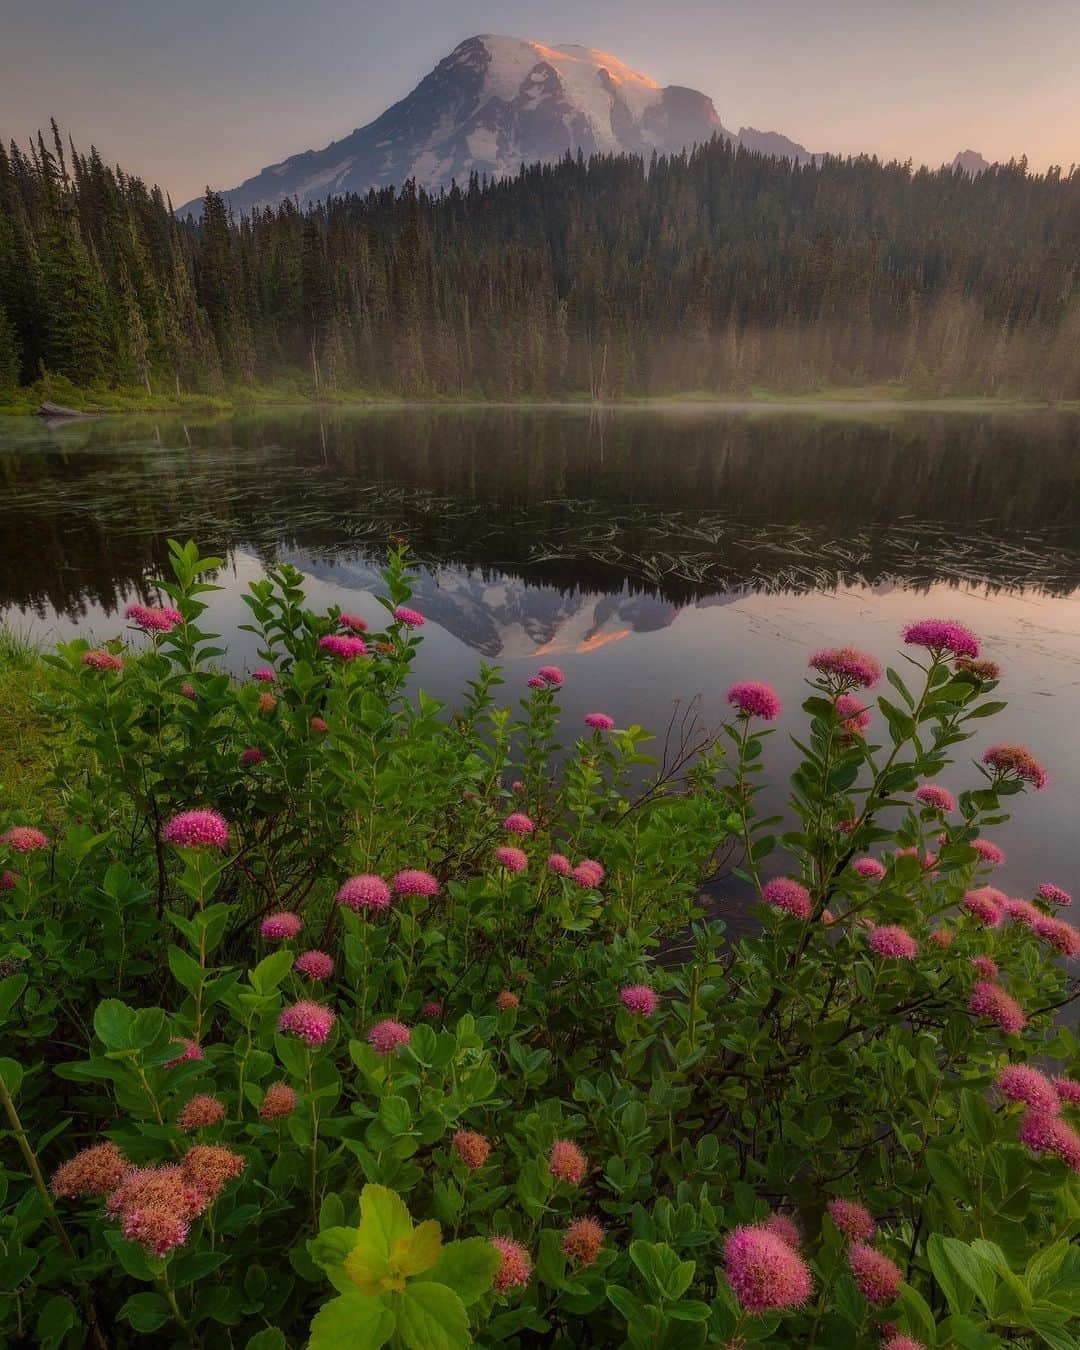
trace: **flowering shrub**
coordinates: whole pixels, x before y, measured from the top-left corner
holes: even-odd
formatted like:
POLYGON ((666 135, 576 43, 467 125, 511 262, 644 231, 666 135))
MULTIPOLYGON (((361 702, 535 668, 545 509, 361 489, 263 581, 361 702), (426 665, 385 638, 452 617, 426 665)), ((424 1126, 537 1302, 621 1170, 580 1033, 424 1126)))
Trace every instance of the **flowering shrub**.
POLYGON ((986 884, 994 859, 978 841, 1006 818, 1002 804, 1048 779, 1023 746, 980 746, 966 791, 939 790, 935 779, 1000 706, 975 634, 936 619, 906 629, 908 679, 851 646, 812 655, 787 824, 755 812, 780 699, 752 678, 729 691, 732 719, 715 739, 653 762, 642 730, 595 714, 554 770, 562 670, 544 666, 505 708, 499 672, 483 667, 453 711, 405 685, 422 643, 403 545, 387 562, 384 629, 305 608, 300 576, 282 566, 248 595, 261 666, 238 682, 214 666, 223 653, 201 626, 212 560, 174 544, 167 605, 131 607, 132 633, 94 648, 79 640, 57 650, 55 804, 0 821, 3 1166, 0 1331, 13 1343, 313 1347, 502 1345, 1072 1346, 1080 1307, 1080 1058, 1074 1033, 1057 1021, 1080 938, 1060 914, 1069 893, 1039 878, 1017 899, 986 884), (733 941, 723 922, 743 887, 759 898, 753 932, 733 941), (736 850, 739 878, 702 891, 736 850))

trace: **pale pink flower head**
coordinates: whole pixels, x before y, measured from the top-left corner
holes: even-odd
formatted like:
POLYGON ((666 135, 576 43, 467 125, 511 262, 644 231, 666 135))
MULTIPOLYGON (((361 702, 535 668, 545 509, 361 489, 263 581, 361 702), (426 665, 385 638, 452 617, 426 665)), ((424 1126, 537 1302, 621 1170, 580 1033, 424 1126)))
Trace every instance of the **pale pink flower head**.
POLYGON ((343 613, 339 615, 338 623, 344 628, 355 634, 362 634, 368 630, 368 624, 361 617, 351 614, 343 613))
POLYGON ((109 1195, 117 1188, 131 1169, 131 1165, 115 1143, 105 1142, 82 1150, 56 1169, 50 1183, 53 1194, 59 1198, 80 1198, 109 1195))
POLYGON ((1036 1154, 1048 1154, 1058 1158, 1074 1172, 1080 1173, 1080 1134, 1064 1120, 1055 1114, 1047 1114, 1031 1110, 1023 1116, 1018 1132, 1018 1140, 1036 1154))
POLYGON ((187 1183, 195 1188, 207 1204, 214 1200, 227 1182, 240 1176, 245 1167, 245 1160, 241 1155, 224 1146, 203 1144, 193 1146, 183 1158, 180 1165, 182 1173, 187 1183))
POLYGON ((927 647, 939 660, 947 653, 957 657, 976 658, 979 654, 979 642, 973 633, 962 624, 949 620, 928 619, 908 625, 902 632, 905 643, 927 647))
POLYGON ((620 999, 624 1007, 630 1012, 634 1014, 647 1017, 651 1016, 656 1012, 659 1002, 658 995, 649 985, 637 984, 624 987, 620 992, 620 999))
POLYGON ((528 1284, 532 1271, 532 1264, 526 1249, 515 1240, 495 1234, 489 1240, 499 1254, 500 1263, 493 1280, 493 1287, 496 1292, 503 1293, 512 1288, 523 1287, 528 1284))
POLYGON ((1069 959, 1073 959, 1080 955, 1080 933, 1067 922, 1049 915, 1041 915, 1031 922, 1031 928, 1034 933, 1048 943, 1061 955, 1069 959))
POLYGON ((609 731, 615 728, 615 720, 606 714, 598 712, 594 712, 586 715, 584 719, 585 725, 597 731, 609 731))
POLYGON ((503 846, 494 851, 495 860, 509 872, 518 873, 525 871, 528 865, 527 855, 520 849, 510 846, 503 846))
POLYGON ((851 1241, 868 1241, 873 1237, 875 1230, 875 1223, 868 1209, 858 1202, 839 1198, 828 1201, 827 1212, 835 1227, 851 1241))
POLYGON ((324 733, 328 731, 328 725, 324 718, 317 716, 312 716, 309 722, 310 729, 318 733, 324 733))
POLYGON ((162 842, 178 847, 226 849, 229 842, 229 826, 221 814, 212 810, 200 809, 181 813, 168 821, 163 828, 161 834, 162 842))
POLYGON ((418 869, 404 869, 395 875, 392 882, 393 890, 398 894, 404 896, 415 896, 432 897, 438 894, 440 887, 437 879, 429 872, 418 869))
POLYGON ((881 667, 873 657, 852 647, 821 649, 810 658, 809 665, 840 688, 850 689, 855 687, 872 688, 881 678, 881 667))
POLYGON ((441 1017, 444 1010, 444 1004, 438 1000, 432 1000, 424 1004, 421 1010, 422 1016, 433 1019, 441 1017))
POLYGON ((120 656, 105 648, 85 651, 81 658, 82 664, 98 672, 113 671, 119 671, 123 669, 123 661, 120 656))
POLYGON ((391 1055, 399 1045, 408 1045, 411 1035, 411 1029, 401 1022, 391 1019, 383 1019, 372 1026, 367 1037, 369 1043, 379 1055, 391 1055))
POLYGON ((902 1333, 896 1333, 888 1336, 882 1343, 881 1350, 926 1350, 924 1343, 902 1333))
POLYGON ((416 610, 406 606, 399 606, 393 610, 393 619, 409 628, 416 628, 424 625, 425 621, 424 617, 416 610))
POLYGON ((553 871, 561 875, 566 876, 570 875, 573 869, 570 860, 564 855, 560 853, 552 853, 546 860, 547 867, 553 871))
POLYGON ((537 672, 537 676, 547 685, 554 687, 558 687, 563 685, 565 680, 565 676, 563 672, 559 667, 552 665, 548 665, 540 668, 537 672))
POLYGON ((802 1238, 799 1228, 792 1219, 785 1215, 778 1213, 771 1213, 765 1221, 765 1228, 779 1238, 794 1251, 799 1251, 802 1244, 802 1238))
POLYGON ((1005 902, 1007 897, 993 887, 986 886, 970 890, 963 896, 961 907, 974 918, 986 926, 996 928, 1001 924, 1005 911, 1005 902))
POLYGON ((273 683, 276 678, 275 671, 269 667, 261 667, 253 672, 252 679, 261 683, 273 683))
POLYGON ((919 787, 915 793, 916 799, 925 806, 930 809, 944 813, 948 813, 956 810, 956 803, 952 794, 946 788, 933 784, 926 784, 919 787))
POLYGON ((866 1243, 856 1243, 849 1249, 849 1264, 856 1286, 869 1303, 879 1306, 893 1302, 898 1296, 903 1273, 892 1260, 866 1243))
POLYGON ((596 889, 601 885, 606 875, 604 867, 598 861, 590 859, 584 859, 572 869, 571 876, 582 887, 588 889, 596 889))
POLYGON ((0 836, 0 845, 4 845, 18 853, 29 853, 43 850, 47 848, 49 843, 47 836, 40 830, 30 826, 12 826, 0 836))
POLYGON ((600 1252, 603 1242, 604 1230, 597 1220, 590 1217, 584 1217, 571 1223, 564 1234, 562 1245, 563 1252, 580 1268, 586 1268, 594 1264, 600 1252))
POLYGON ((1036 922, 1045 917, 1043 911, 1029 901, 1007 898, 1004 907, 1005 913, 1014 921, 1022 923, 1030 928, 1036 922))
POLYGON ((975 850, 981 860, 992 866, 1001 866, 1005 861, 1005 853, 1000 847, 989 840, 982 838, 976 838, 970 842, 970 847, 975 850))
POLYGON ((147 606, 140 604, 132 604, 125 609, 125 617, 135 626, 146 632, 166 634, 183 622, 183 616, 177 608, 169 607, 147 606))
POLYGON ((886 868, 879 860, 869 857, 865 857, 856 860, 852 865, 854 872, 858 875, 869 880, 879 880, 885 876, 886 868))
POLYGON ((503 822, 503 829, 510 833, 524 836, 532 834, 535 830, 535 825, 530 817, 520 812, 514 812, 507 816, 503 822))
POLYGON ((1070 893, 1053 883, 1045 882, 1040 884, 1037 890, 1037 896, 1047 903, 1063 907, 1071 905, 1073 899, 1070 893))
POLYGON ((996 1085, 1003 1098, 1012 1103, 1022 1103, 1034 1110, 1044 1114, 1057 1114, 1060 1110, 1060 1100, 1052 1082, 1039 1070, 1028 1064, 1010 1064, 1001 1070, 996 1080, 996 1085))
POLYGON ((988 748, 982 757, 982 763, 993 770, 996 775, 1003 778, 1013 778, 1027 783, 1037 791, 1044 789, 1049 781, 1046 769, 1035 759, 1030 750, 1023 746, 1009 745, 996 745, 988 748))
POLYGON ((511 790, 516 794, 524 793, 525 787, 523 782, 519 780, 514 780, 511 785, 511 790))
POLYGON ((180 1110, 177 1119, 178 1126, 186 1132, 219 1124, 224 1120, 225 1112, 224 1107, 220 1100, 210 1094, 198 1094, 189 1099, 180 1110))
POLYGON ((297 1102, 297 1094, 291 1086, 284 1082, 279 1082, 272 1085, 267 1089, 259 1109, 259 1116, 263 1121, 282 1119, 291 1115, 296 1108, 297 1102))
POLYGON ((812 1278, 809 1268, 800 1256, 780 1236, 761 1225, 736 1227, 727 1237, 724 1244, 724 1266, 726 1277, 741 1307, 751 1314, 798 1307, 807 1303, 812 1291, 812 1278))
POLYGON ((955 937, 953 930, 946 928, 935 928, 930 935, 930 940, 936 946, 942 949, 948 949, 952 944, 955 937))
POLYGON ((840 721, 843 734, 849 737, 863 736, 871 721, 871 712, 860 699, 851 694, 839 694, 834 702, 835 710, 840 721))
POLYGON ((484 1166, 491 1151, 491 1145, 488 1139, 482 1134, 472 1131, 460 1130, 455 1133, 452 1140, 454 1151, 469 1170, 478 1171, 484 1166))
POLYGON ((328 1038, 337 1019, 332 1009, 309 1000, 302 1000, 285 1008, 280 1014, 278 1023, 279 1029, 282 1033, 294 1035, 310 1048, 321 1047, 328 1038))
POLYGON ((186 1062, 203 1060, 205 1056, 199 1043, 193 1039, 186 1037, 175 1037, 176 1041, 183 1045, 183 1052, 178 1056, 166 1062, 164 1067, 170 1068, 186 1062))
POLYGON ((321 950, 313 949, 302 953, 296 957, 293 968, 298 973, 313 981, 322 981, 330 978, 333 973, 334 965, 333 958, 327 953, 321 950))
POLYGON ((249 747, 244 750, 239 757, 239 761, 242 767, 254 767, 264 762, 265 756, 262 750, 257 747, 249 747))
POLYGON ((106 1203, 106 1212, 113 1218, 134 1210, 150 1208, 167 1210, 188 1221, 204 1212, 208 1201, 208 1195, 187 1176, 182 1168, 176 1164, 133 1169, 127 1172, 120 1184, 111 1192, 106 1203))
POLYGON ((497 995, 495 1000, 496 1006, 500 1011, 511 1011, 520 1008, 520 999, 518 995, 509 990, 503 990, 497 995))
POLYGON ((320 638, 318 644, 320 650, 344 662, 350 662, 367 654, 367 646, 360 637, 331 634, 320 638))
POLYGON ((912 960, 918 955, 918 944, 915 938, 903 928, 897 925, 886 925, 873 928, 868 937, 868 943, 872 950, 879 955, 907 960, 912 960))
POLYGON ((283 911, 266 916, 260 924, 260 932, 264 938, 275 941, 288 940, 295 938, 302 929, 302 918, 293 912, 283 911))
POLYGON ((129 1209, 123 1213, 121 1223, 124 1238, 128 1241, 138 1243, 156 1256, 161 1257, 186 1242, 189 1232, 189 1222, 173 1211, 161 1206, 142 1206, 129 1209))
POLYGON ((1052 1081, 1060 1103, 1073 1107, 1080 1108, 1080 1081, 1060 1076, 1055 1076, 1052 1081))
POLYGON ((971 958, 971 964, 977 975, 985 980, 996 980, 1000 974, 999 966, 990 956, 982 955, 971 958))
POLYGON ((378 875, 364 874, 352 877, 345 881, 339 889, 336 896, 337 903, 358 912, 365 910, 385 910, 391 905, 391 895, 390 888, 378 875))
POLYGON ((973 1015, 985 1018, 997 1024, 1001 1030, 1009 1034, 1016 1034, 1026 1026, 1027 1018, 1019 1004, 1008 995, 996 984, 990 981, 980 980, 975 982, 968 1004, 968 1009, 973 1015))
POLYGON ((757 717, 767 721, 775 720, 782 714, 782 703, 776 692, 767 683, 751 680, 734 683, 728 690, 726 697, 728 703, 735 708, 738 715, 745 718, 757 717))
POLYGON ((804 886, 791 878, 781 877, 768 881, 762 889, 762 899, 765 904, 785 911, 802 920, 809 919, 812 909, 810 895, 804 886))
POLYGON ((581 1149, 572 1141, 556 1140, 552 1146, 548 1159, 548 1167, 553 1177, 569 1185, 579 1185, 587 1169, 587 1160, 581 1149))
POLYGON ((20 878, 18 873, 10 870, 4 870, 0 872, 0 893, 12 891, 17 887, 20 878))
POLYGON ((535 689, 546 688, 546 682, 538 676, 533 676, 526 681, 527 687, 535 689))
POLYGON ((194 700, 197 697, 195 687, 189 682, 185 682, 181 686, 180 692, 182 696, 190 700, 194 700))

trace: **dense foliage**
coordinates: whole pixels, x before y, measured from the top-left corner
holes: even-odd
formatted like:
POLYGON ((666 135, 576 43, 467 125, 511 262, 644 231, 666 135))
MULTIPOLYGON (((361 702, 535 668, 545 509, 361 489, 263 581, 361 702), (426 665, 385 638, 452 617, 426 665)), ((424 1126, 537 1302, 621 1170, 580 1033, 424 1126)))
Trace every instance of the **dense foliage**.
POLYGON ((650 767, 642 731, 595 713, 555 768, 561 670, 542 666, 513 710, 500 704, 498 672, 483 667, 453 711, 404 686, 421 646, 405 546, 394 546, 385 573, 387 626, 373 634, 350 615, 307 610, 297 573, 284 566, 253 586, 248 601, 264 664, 238 683, 215 668, 222 652, 199 626, 215 560, 174 544, 166 605, 130 607, 132 635, 92 648, 80 639, 58 649, 49 712, 58 735, 53 817, 31 803, 0 824, 4 1126, 0 1221, 3 1332, 13 1345, 160 1343, 251 1347, 455 1347, 478 1344, 934 1346, 1075 1345, 1080 1305, 1080 1048, 1053 1015, 1070 997, 1058 955, 1077 956, 1080 935, 1056 914, 1071 898, 1050 882, 1014 901, 983 881, 1001 853, 981 832, 1004 820, 1002 800, 1045 785, 1045 770, 1020 746, 983 749, 973 787, 955 798, 933 780, 994 712, 998 673, 960 625, 926 620, 905 631, 907 676, 888 670, 889 697, 863 701, 882 676, 875 659, 850 648, 813 655, 787 833, 753 811, 780 702, 769 686, 748 680, 728 691, 735 716, 714 742, 650 767), (732 942, 701 891, 733 841, 761 901, 753 935, 732 942))
POLYGON ((647 164, 629 155, 524 167, 517 178, 429 195, 411 185, 330 201, 301 212, 290 202, 233 221, 221 196, 208 192, 201 220, 178 223, 160 190, 65 147, 57 135, 0 154, 0 388, 47 373, 83 385, 145 385, 146 394, 218 389, 293 374, 309 392, 341 390, 502 398, 745 390, 756 384, 798 389, 899 379, 918 392, 1080 397, 1080 300, 1075 241, 1080 237, 1080 170, 1032 175, 1022 161, 977 176, 863 159, 799 166, 717 142, 647 164))

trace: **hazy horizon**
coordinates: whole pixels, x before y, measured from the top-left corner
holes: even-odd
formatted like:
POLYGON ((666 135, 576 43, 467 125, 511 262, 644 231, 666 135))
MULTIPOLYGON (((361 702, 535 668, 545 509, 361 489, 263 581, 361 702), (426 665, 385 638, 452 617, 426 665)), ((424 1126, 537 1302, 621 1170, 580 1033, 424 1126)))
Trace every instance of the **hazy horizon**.
POLYGON ((280 0, 236 0, 225 13, 207 0, 191 0, 181 11, 161 3, 102 0, 92 9, 69 0, 45 0, 8 17, 0 71, 0 135, 23 142, 53 116, 82 148, 95 144, 105 159, 164 187, 178 204, 212 186, 225 189, 290 155, 340 139, 404 96, 458 42, 479 32, 598 47, 659 82, 696 88, 711 97, 726 127, 779 131, 815 151, 866 153, 936 166, 968 148, 1001 162, 1025 154, 1034 169, 1080 162, 1080 7, 1068 0, 1040 0, 1022 13, 1000 0, 979 5, 956 0, 945 14, 929 0, 894 5, 838 0, 809 8, 786 0, 672 3, 662 14, 607 0, 584 6, 524 0, 439 6, 424 0, 394 6, 315 0, 303 11, 280 0))

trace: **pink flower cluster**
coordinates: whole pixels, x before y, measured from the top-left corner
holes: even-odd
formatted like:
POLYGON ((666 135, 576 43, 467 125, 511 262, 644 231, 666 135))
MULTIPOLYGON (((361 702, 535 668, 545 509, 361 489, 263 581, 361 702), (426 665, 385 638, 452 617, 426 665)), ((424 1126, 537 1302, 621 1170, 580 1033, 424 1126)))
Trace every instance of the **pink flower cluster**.
POLYGON ((144 631, 166 634, 183 622, 183 616, 177 608, 148 606, 140 604, 132 604, 125 609, 125 616, 131 623, 144 631))
POLYGON ((161 832, 162 842, 178 847, 226 849, 229 842, 229 827, 223 816, 218 812, 207 809, 198 809, 179 814, 167 822, 161 832))
POLYGON ((658 1006, 659 1000, 657 995, 651 987, 643 984, 637 984, 624 987, 620 992, 620 999, 625 1008, 633 1014, 647 1017, 654 1014, 658 1006))
POLYGON ((898 1295, 903 1273, 892 1260, 866 1243, 856 1243, 849 1249, 849 1264, 856 1286, 870 1304, 881 1305, 891 1303, 898 1295))
POLYGON ((585 725, 597 731, 609 731, 615 728, 615 720, 608 715, 600 712, 594 712, 586 715, 584 719, 585 725))
POLYGON ((360 637, 330 634, 320 638, 318 645, 320 649, 344 662, 350 662, 367 654, 367 646, 360 637))
POLYGON ((872 928, 868 938, 868 943, 872 950, 879 955, 907 960, 913 960, 918 955, 918 944, 915 938, 902 927, 895 925, 888 925, 872 928))
POLYGON ((385 910, 391 905, 391 890, 379 876, 371 874, 363 874, 349 878, 343 883, 336 895, 336 902, 357 912, 364 910, 385 910))
POLYGON ((368 628, 367 622, 358 616, 351 614, 341 613, 338 618, 339 624, 344 628, 354 633, 359 634, 366 632, 368 628))
POLYGON ((1037 896, 1048 903, 1064 907, 1072 904, 1072 895, 1060 887, 1052 883, 1045 882, 1040 884, 1037 890, 1037 896))
POLYGON ((881 667, 873 657, 852 647, 819 650, 810 658, 809 665, 841 688, 872 688, 881 678, 881 667))
POLYGON ((118 671, 122 669, 124 663, 120 656, 104 648, 85 651, 81 659, 83 665, 97 671, 118 671))
POLYGON ((852 1242, 867 1242, 873 1237, 875 1230, 875 1223, 868 1209, 858 1202, 838 1198, 827 1202, 827 1212, 837 1230, 852 1242))
POLYGON ((256 670, 252 673, 252 679, 261 683, 273 683, 276 678, 276 675, 273 669, 268 667, 263 667, 256 670))
POLYGON ((865 857, 857 860, 853 863, 853 869, 856 874, 866 879, 873 880, 879 880, 886 875, 886 867, 875 858, 865 857))
POLYGON ((244 767, 253 767, 263 762, 265 758, 263 751, 257 747, 251 747, 244 750, 239 757, 240 764, 244 767))
POLYGON ((333 959, 328 953, 314 949, 302 953, 296 957, 293 968, 298 973, 312 980, 321 981, 331 977, 335 965, 333 959))
POLYGON ((805 920, 809 918, 812 911, 810 895, 804 886, 791 878, 782 877, 769 880, 762 889, 762 899, 765 904, 785 911, 799 919, 805 920))
POLYGON ((948 790, 938 785, 926 784, 918 788, 915 793, 916 799, 925 806, 931 809, 945 813, 953 812, 956 808, 956 803, 954 798, 948 790))
POLYGON ((988 980, 995 980, 999 977, 1000 971, 996 962, 988 956, 982 955, 971 958, 971 964, 976 973, 982 978, 988 980))
POLYGON ((536 827, 531 818, 523 813, 515 812, 507 816, 503 822, 503 829, 510 833, 524 836, 533 834, 536 827))
POLYGON ((799 1307, 807 1303, 812 1291, 812 1277, 808 1266, 784 1239, 764 1225, 739 1226, 729 1234, 724 1243, 724 1266, 726 1277, 741 1307, 751 1313, 799 1307))
POLYGON ((1064 1120, 1055 1114, 1047 1114, 1029 1109, 1021 1122, 1018 1132, 1018 1140, 1033 1152, 1057 1157, 1076 1173, 1080 1173, 1080 1134, 1064 1120))
POLYGON ((1006 897, 994 887, 986 886, 970 890, 965 893, 961 902, 961 907, 974 918, 986 926, 995 928, 1000 926, 1005 913, 1006 897))
POLYGON ((903 631, 904 641, 911 645, 925 646, 939 659, 947 653, 957 657, 974 658, 979 655, 979 642, 973 633, 962 624, 949 620, 928 619, 908 625, 903 631))
POLYGON ((759 681, 749 680, 733 684, 727 691, 727 702, 734 707, 739 715, 746 718, 757 717, 769 721, 774 720, 782 714, 782 703, 778 695, 769 685, 759 681))
POLYGON ((503 1293, 510 1289, 527 1285, 531 1276, 532 1264, 526 1249, 515 1240, 495 1234, 489 1240, 499 1255, 500 1262, 493 1281, 493 1287, 496 1292, 503 1293))
POLYGON ((553 687, 559 687, 563 685, 565 681, 565 676, 563 671, 559 667, 552 665, 547 665, 540 668, 537 672, 536 678, 540 679, 545 685, 553 687))
POLYGON ((423 626, 425 622, 424 618, 417 610, 404 606, 399 606, 393 610, 393 618, 398 622, 409 628, 417 628, 423 626))
POLYGON ((1019 1004, 995 983, 985 980, 977 980, 974 985, 968 1004, 969 1011, 976 1016, 982 1017, 997 1024, 1006 1034, 1016 1034, 1026 1026, 1027 1018, 1019 1004))
POLYGON ((1047 771, 1034 757, 1026 747, 1013 745, 996 745, 988 748, 982 757, 982 763, 1002 777, 1011 777, 1027 783, 1037 791, 1045 789, 1048 781, 1047 771))
POLYGON ((393 1019, 384 1019, 373 1025, 369 1031, 367 1038, 369 1043, 377 1054, 388 1055, 394 1052, 399 1045, 408 1045, 412 1032, 407 1025, 393 1019))
POLYGON ((12 826, 0 836, 0 845, 6 846, 17 853, 28 853, 43 850, 48 847, 48 838, 43 832, 33 827, 23 826, 12 826))
POLYGON ((279 1016, 278 1026, 281 1032, 294 1035, 311 1048, 321 1047, 328 1039, 336 1020, 334 1012, 329 1008, 309 1000, 302 1000, 285 1008, 279 1016))
POLYGON ((587 1169, 587 1160, 581 1149, 572 1141, 556 1140, 551 1149, 548 1160, 548 1167, 553 1177, 569 1185, 579 1185, 587 1169))
POLYGON ((1033 1066, 1025 1064, 1011 1064, 1001 1070, 996 1080, 997 1089, 1008 1102, 1022 1103, 1033 1110, 1047 1114, 1057 1114, 1060 1110, 1059 1096, 1051 1080, 1033 1066))
POLYGON ((854 695, 845 693, 837 696, 835 702, 835 710, 840 721, 843 734, 849 737, 862 736, 870 725, 871 719, 870 710, 854 695))
POLYGON ((512 873, 520 873, 526 871, 528 864, 528 857, 522 850, 511 846, 498 847, 494 852, 494 856, 497 862, 508 871, 512 873))
POLYGON ((260 931, 263 937, 273 941, 289 940, 296 937, 302 929, 302 920, 299 915, 288 911, 283 911, 269 915, 263 919, 260 925, 260 931))
POLYGON ((1006 859, 1006 855, 1000 847, 989 840, 982 838, 976 838, 970 842, 970 847, 975 850, 981 860, 992 866, 1002 866, 1006 859))
POLYGON ((392 884, 394 892, 402 896, 417 896, 432 897, 438 894, 440 888, 438 880, 429 872, 418 869, 404 869, 394 876, 392 884))

